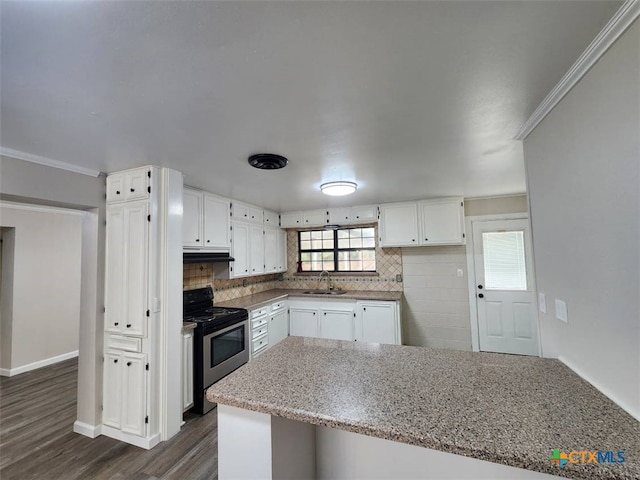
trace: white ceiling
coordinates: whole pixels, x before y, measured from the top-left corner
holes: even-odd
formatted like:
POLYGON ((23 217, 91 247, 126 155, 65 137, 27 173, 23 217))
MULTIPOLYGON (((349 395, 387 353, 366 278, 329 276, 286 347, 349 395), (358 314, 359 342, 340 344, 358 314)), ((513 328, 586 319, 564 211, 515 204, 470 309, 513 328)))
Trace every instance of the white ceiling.
POLYGON ((525 181, 521 144, 512 137, 623 2, 607 1, 565 1, 281 2, 41 2, 1 2, 1 147, 108 172, 148 164, 168 166, 184 172, 186 184, 281 211, 407 200, 447 195, 482 196, 525 192, 525 181), (249 154, 266 151, 286 155, 291 164, 281 171, 258 171, 246 164, 249 154), (319 194, 318 185, 329 180, 355 180, 361 187, 353 196, 336 200, 319 194))

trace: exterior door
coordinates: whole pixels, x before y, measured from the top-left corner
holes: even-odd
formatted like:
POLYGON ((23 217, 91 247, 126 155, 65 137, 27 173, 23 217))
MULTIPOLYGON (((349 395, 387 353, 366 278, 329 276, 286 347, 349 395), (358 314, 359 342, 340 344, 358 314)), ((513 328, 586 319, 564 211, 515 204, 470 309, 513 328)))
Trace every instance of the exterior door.
POLYGON ((529 223, 527 219, 495 220, 473 221, 473 244, 479 339, 479 350, 484 351, 539 356, 537 313, 535 301, 535 291, 532 267, 532 254, 530 240, 529 223))

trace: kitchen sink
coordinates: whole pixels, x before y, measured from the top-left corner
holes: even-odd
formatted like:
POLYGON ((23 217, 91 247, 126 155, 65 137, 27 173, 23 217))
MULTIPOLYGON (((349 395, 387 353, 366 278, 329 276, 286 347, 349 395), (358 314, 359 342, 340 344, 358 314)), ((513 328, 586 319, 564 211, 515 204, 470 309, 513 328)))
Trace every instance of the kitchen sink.
POLYGON ((342 290, 307 290, 309 291, 304 291, 303 294, 324 295, 341 295, 346 293, 346 291, 342 290))

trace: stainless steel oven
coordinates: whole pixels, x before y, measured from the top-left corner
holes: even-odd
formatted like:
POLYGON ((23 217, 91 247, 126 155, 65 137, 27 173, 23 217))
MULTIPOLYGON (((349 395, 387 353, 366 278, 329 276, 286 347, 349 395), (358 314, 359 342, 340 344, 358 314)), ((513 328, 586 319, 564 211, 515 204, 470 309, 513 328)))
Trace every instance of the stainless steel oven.
POLYGON ((250 344, 248 320, 248 312, 244 309, 225 308, 213 306, 213 290, 208 287, 203 289, 197 289, 184 292, 184 320, 196 322, 197 326, 194 331, 194 403, 193 412, 203 414, 214 408, 215 404, 208 402, 205 396, 207 388, 230 373, 249 361, 250 353, 250 344))

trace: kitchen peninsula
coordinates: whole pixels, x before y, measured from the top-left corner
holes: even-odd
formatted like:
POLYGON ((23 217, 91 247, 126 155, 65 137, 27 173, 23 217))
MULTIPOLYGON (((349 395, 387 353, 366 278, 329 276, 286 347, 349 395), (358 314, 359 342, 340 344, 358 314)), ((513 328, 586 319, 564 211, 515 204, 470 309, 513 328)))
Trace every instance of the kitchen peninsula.
POLYGON ((218 404, 219 478, 519 478, 640 479, 640 424, 558 361, 540 358, 295 337, 290 337, 211 387, 206 398, 218 404), (574 451, 624 451, 625 463, 567 463, 561 467, 549 460, 555 448, 567 453, 574 451))

